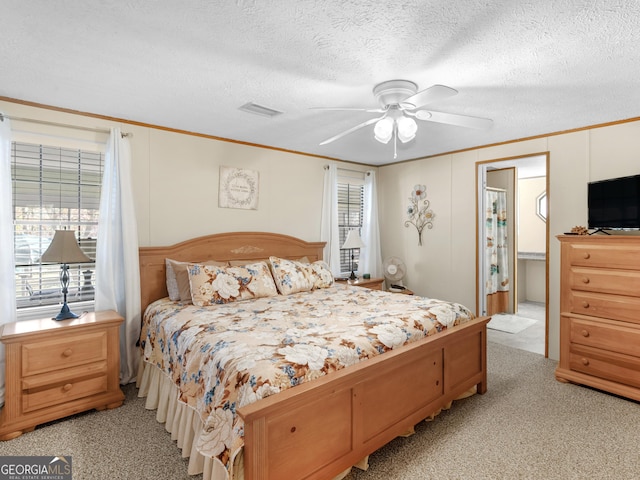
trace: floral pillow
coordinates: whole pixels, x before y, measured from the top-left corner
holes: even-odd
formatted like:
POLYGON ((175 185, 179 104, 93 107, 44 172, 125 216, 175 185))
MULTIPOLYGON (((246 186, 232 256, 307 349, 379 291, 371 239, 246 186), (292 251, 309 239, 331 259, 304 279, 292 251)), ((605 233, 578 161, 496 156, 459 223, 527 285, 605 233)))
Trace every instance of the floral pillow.
MULTIPOLYGON (((197 262, 183 262, 167 258, 165 259, 166 271, 166 282, 169 299, 175 301, 190 302, 192 301, 189 281, 187 269, 189 264, 197 262)), ((226 266, 227 262, 220 262, 211 260, 213 261, 200 262, 206 265, 226 266)))
POLYGON ((314 281, 313 289, 326 288, 332 286, 334 282, 334 278, 327 263, 323 261, 317 261, 312 263, 307 267, 311 270, 311 274, 314 281))
POLYGON ((192 298, 193 303, 197 306, 207 306, 254 298, 273 296, 278 293, 272 276, 266 263, 258 261, 258 263, 241 266, 229 267, 224 267, 193 264, 189 265, 188 272, 192 298))
POLYGON ((275 283, 279 292, 284 295, 301 292, 313 290, 315 281, 310 268, 308 264, 304 264, 297 261, 271 256, 269 260, 275 283))

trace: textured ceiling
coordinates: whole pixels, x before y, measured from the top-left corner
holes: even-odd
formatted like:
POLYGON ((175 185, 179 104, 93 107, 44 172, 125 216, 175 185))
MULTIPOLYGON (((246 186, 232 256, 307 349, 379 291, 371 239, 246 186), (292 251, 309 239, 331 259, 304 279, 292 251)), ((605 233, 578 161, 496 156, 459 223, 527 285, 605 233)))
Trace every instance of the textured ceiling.
POLYGON ((376 165, 393 163, 393 146, 373 140, 373 125, 321 147, 323 140, 379 114, 362 112, 314 110, 310 107, 379 107, 371 91, 378 82, 399 78, 414 81, 421 90, 438 83, 457 89, 459 94, 428 106, 434 110, 490 118, 495 122, 487 132, 419 120, 417 139, 398 147, 398 161, 640 116, 640 2, 633 0, 537 0, 533 1, 449 0, 381 1, 367 0, 237 0, 233 1, 117 0, 0 0, 0 96, 323 156, 376 165), (249 101, 284 112, 270 119, 237 110, 249 101))

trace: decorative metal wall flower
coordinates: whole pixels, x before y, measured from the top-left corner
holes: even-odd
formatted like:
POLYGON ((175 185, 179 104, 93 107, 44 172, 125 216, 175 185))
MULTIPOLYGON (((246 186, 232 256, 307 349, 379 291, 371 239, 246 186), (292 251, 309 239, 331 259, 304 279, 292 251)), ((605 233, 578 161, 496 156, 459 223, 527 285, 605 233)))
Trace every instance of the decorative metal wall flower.
POLYGON ((418 232, 418 245, 422 246, 422 232, 425 227, 429 229, 433 228, 433 220, 435 215, 431 209, 429 209, 430 203, 426 198, 426 185, 415 185, 410 198, 409 199, 411 203, 407 209, 407 214, 409 219, 405 221, 405 227, 409 227, 409 225, 414 225, 418 232))

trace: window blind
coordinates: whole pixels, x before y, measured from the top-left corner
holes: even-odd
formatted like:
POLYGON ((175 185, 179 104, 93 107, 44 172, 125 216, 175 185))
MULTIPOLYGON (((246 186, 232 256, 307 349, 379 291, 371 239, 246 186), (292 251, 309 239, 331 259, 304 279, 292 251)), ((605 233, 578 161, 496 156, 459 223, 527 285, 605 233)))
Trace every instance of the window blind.
MULTIPOLYGON (((364 186, 362 181, 358 182, 357 179, 349 179, 348 183, 339 180, 338 185, 338 217, 339 237, 340 247, 344 244, 349 230, 354 229, 360 230, 362 226, 363 211, 364 186)), ((340 249, 340 257, 341 273, 351 272, 351 250, 347 249, 340 249)), ((354 249, 354 270, 358 270, 356 266, 359 261, 359 249, 354 249)))
MULTIPOLYGON (((101 186, 104 164, 104 152, 65 148, 31 143, 12 142, 12 174, 16 296, 18 309, 61 303, 60 265, 41 264, 40 257, 50 243, 56 229, 67 229, 75 231, 80 247, 90 258, 95 259, 95 254, 101 186)), ((94 263, 69 265, 70 280, 69 285, 68 302, 94 300, 93 277, 94 263)))

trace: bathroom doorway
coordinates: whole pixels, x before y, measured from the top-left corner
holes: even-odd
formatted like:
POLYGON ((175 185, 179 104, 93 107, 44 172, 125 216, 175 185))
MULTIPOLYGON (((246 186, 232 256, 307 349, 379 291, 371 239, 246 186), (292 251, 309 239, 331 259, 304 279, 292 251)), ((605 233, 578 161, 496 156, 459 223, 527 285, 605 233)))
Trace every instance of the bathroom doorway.
POLYGON ((549 235, 547 218, 549 214, 548 181, 548 153, 477 162, 477 269, 478 273, 477 308, 479 314, 492 316, 488 331, 488 340, 548 356, 548 253, 549 235))

